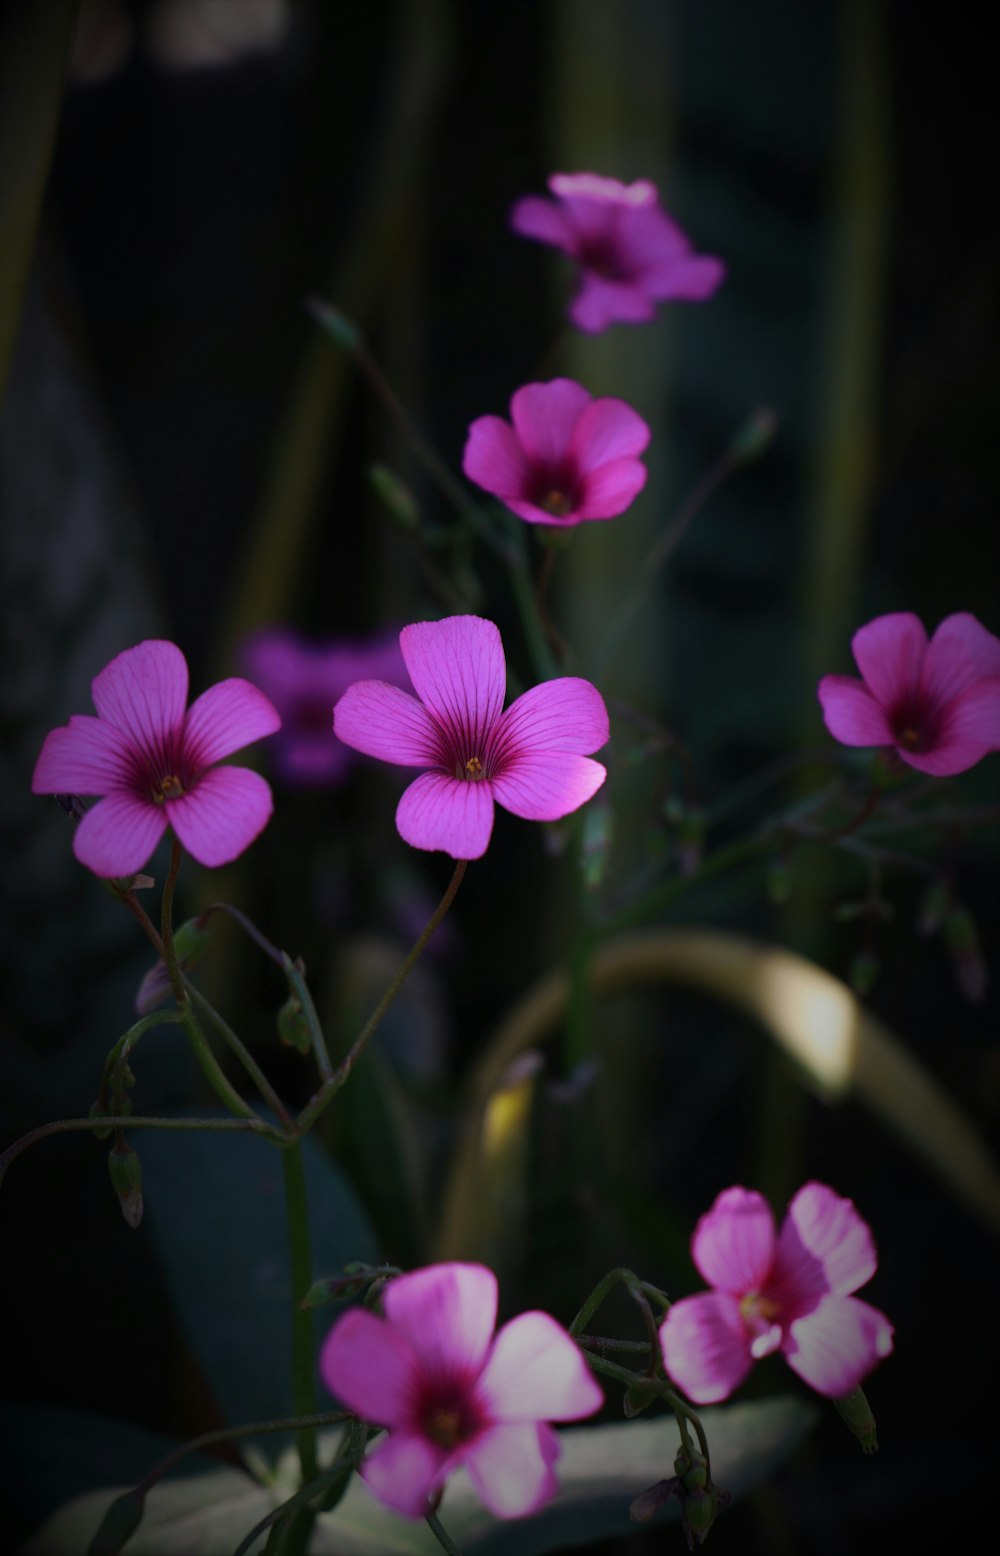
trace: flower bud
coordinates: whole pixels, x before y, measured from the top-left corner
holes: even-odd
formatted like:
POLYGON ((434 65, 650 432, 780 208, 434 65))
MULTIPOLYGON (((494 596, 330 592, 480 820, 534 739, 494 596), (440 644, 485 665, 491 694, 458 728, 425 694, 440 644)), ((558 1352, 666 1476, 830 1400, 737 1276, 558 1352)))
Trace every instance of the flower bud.
POLYGON ((778 416, 769 406, 757 407, 748 419, 738 431, 729 449, 731 459, 738 464, 744 464, 756 459, 766 450, 773 438, 778 426, 778 416))
POLYGON ((584 812, 581 854, 581 866, 584 882, 588 890, 594 890, 600 885, 606 873, 613 834, 613 815, 610 806, 600 800, 593 800, 584 812))
POLYGON ((645 1490, 629 1504, 629 1517, 636 1523, 648 1522, 670 1498, 681 1493, 681 1482, 675 1478, 661 1480, 645 1490))
POLYGON ((302 1054, 308 1054, 311 1046, 311 1035, 301 1002, 295 994, 291 994, 281 1007, 277 1016, 277 1023, 279 1039, 282 1044, 294 1048, 302 1054))
POLYGON ((414 530, 419 526, 420 518, 419 507, 411 488, 382 463, 375 463, 369 467, 367 474, 369 484, 389 517, 403 530, 414 530))
POLYGON ((984 998, 988 982, 988 970, 982 954, 978 928, 970 912, 963 905, 955 905, 947 915, 944 926, 944 931, 954 970, 961 991, 970 1002, 979 1003, 984 998))
POLYGON ((137 1229, 141 1222, 143 1213, 141 1165, 137 1153, 123 1140, 119 1140, 109 1154, 108 1163, 111 1180, 127 1224, 133 1229, 137 1229))
POLYGON ((936 880, 931 882, 924 892, 918 909, 917 922, 917 932, 922 936, 931 936, 943 927, 950 903, 950 890, 944 881, 936 880))
POLYGON ((858 1387, 846 1396, 833 1401, 838 1412, 860 1444, 863 1452, 867 1454, 877 1452, 878 1448, 875 1418, 862 1388, 858 1387))
POLYGON ((137 1490, 133 1489, 119 1496, 112 1502, 88 1548, 87 1556, 117 1556, 141 1523, 144 1511, 144 1496, 137 1490))
POLYGON ((643 1412, 658 1396, 658 1391, 654 1388, 645 1387, 640 1381, 630 1385, 626 1390, 623 1400, 623 1411, 626 1418, 631 1419, 643 1412))

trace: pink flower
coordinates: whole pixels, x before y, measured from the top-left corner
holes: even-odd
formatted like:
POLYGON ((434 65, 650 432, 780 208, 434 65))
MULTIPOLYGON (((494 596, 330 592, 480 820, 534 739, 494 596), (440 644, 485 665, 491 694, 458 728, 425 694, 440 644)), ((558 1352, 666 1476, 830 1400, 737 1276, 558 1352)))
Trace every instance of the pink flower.
POLYGON ((399 1276, 384 1290, 385 1321, 363 1308, 352 1309, 339 1320, 321 1348, 320 1369, 328 1389, 361 1418, 390 1429, 361 1470, 370 1489, 383 1502, 408 1517, 420 1518, 454 1469, 464 1466, 485 1506, 497 1517, 512 1518, 532 1513, 557 1492, 554 1467, 561 1447, 548 1421, 576 1420, 599 1409, 603 1396, 572 1339, 549 1315, 536 1311, 524 1313, 493 1334, 497 1308, 497 1281, 492 1271, 478 1264, 444 1263, 399 1276))
POLYGON ((514 393, 510 406, 513 425, 496 416, 483 416, 472 423, 463 456, 463 469, 468 478, 498 497, 521 518, 532 523, 568 527, 585 520, 607 519, 622 514, 645 484, 648 473, 638 457, 647 446, 651 433, 643 419, 623 401, 612 398, 594 399, 582 386, 566 378, 545 383, 527 384, 514 393))
POLYGON ((237 767, 215 767, 220 760, 280 727, 280 716, 267 698, 249 682, 233 677, 205 691, 186 712, 189 670, 181 650, 169 641, 149 640, 117 655, 91 683, 97 716, 76 716, 46 737, 31 780, 34 794, 69 793, 103 797, 76 826, 73 848, 78 859, 101 877, 124 877, 143 869, 169 824, 187 851, 206 866, 229 863, 247 848, 265 826, 273 810, 269 785, 255 772, 237 767))
POLYGON ((555 174, 547 181, 555 200, 531 196, 520 199, 511 210, 510 224, 517 233, 563 249, 581 268, 581 286, 570 308, 570 317, 579 328, 590 333, 600 333, 615 322, 636 323, 652 319, 656 301, 675 299, 702 300, 712 296, 724 277, 726 268, 718 258, 695 255, 685 235, 662 208, 655 186, 643 180, 629 185, 590 172, 572 175, 555 174))
POLYGON ((404 791, 396 811, 396 825, 403 839, 418 849, 442 850, 456 859, 481 858, 491 838, 495 800, 518 817, 549 822, 571 813, 591 797, 606 779, 606 769, 588 757, 610 738, 604 699, 588 681, 573 677, 557 678, 527 691, 503 713, 506 682, 505 660, 498 627, 477 616, 457 616, 408 626, 400 634, 400 648, 417 697, 382 681, 363 681, 349 688, 333 710, 337 737, 361 752, 395 764, 428 769, 404 791))
POLYGON ((922 623, 913 613, 895 613, 876 618, 853 635, 852 650, 863 679, 829 674, 819 682, 818 693, 827 727, 835 739, 852 746, 894 746, 900 758, 914 769, 936 776, 951 776, 972 767, 990 751, 1000 748, 1000 642, 971 613, 952 614, 940 624, 929 643, 922 623))
POLYGON ((660 1330, 665 1366, 673 1381, 697 1404, 710 1404, 726 1399, 749 1372, 754 1361, 779 1349, 793 1369, 818 1392, 838 1399, 850 1393, 873 1367, 892 1350, 893 1327, 881 1312, 850 1295, 873 1276, 878 1262, 870 1230, 851 1202, 821 1183, 808 1182, 794 1196, 778 1237, 768 1204, 759 1193, 735 1186, 723 1192, 697 1224, 691 1246, 694 1264, 714 1290, 674 1302, 660 1330))
POLYGON ((371 676, 402 685, 406 677, 396 632, 361 641, 337 640, 311 644, 292 629, 279 627, 256 632, 244 642, 241 658, 249 676, 275 704, 282 718, 282 729, 269 749, 277 775, 288 785, 300 787, 332 787, 343 781, 351 765, 351 755, 333 733, 332 706, 353 681, 371 676))

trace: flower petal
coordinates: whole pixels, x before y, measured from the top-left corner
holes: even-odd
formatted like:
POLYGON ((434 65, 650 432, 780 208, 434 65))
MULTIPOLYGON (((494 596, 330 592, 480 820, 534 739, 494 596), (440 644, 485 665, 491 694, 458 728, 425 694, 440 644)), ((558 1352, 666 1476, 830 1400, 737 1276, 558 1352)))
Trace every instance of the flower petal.
POLYGON ((281 717, 271 701, 255 686, 245 679, 234 676, 209 688, 194 701, 187 713, 184 729, 184 751, 195 768, 208 767, 257 740, 275 733, 281 726, 281 717))
POLYGON ((572 441, 572 450, 578 469, 584 473, 595 470, 609 462, 638 456, 649 445, 652 430, 639 414, 624 401, 614 398, 600 398, 586 406, 576 425, 572 441))
POLYGON ((473 1379, 478 1375, 488 1351, 495 1325, 497 1306, 497 1280, 492 1271, 482 1265, 452 1262, 430 1266, 396 1278, 386 1287, 383 1304, 389 1322, 411 1344, 418 1356, 422 1373, 450 1380, 473 1379))
POLYGON ((273 808, 271 789, 265 779, 252 770, 239 767, 216 767, 203 774, 193 788, 181 798, 167 800, 165 808, 171 825, 187 852, 206 867, 215 867, 231 862, 253 842, 269 821, 273 808))
POLYGON ((426 1515, 428 1498, 437 1490, 444 1478, 450 1456, 448 1452, 417 1433, 396 1430, 380 1442, 366 1458, 361 1470, 362 1477, 375 1496, 386 1505, 407 1517, 422 1518, 426 1515))
POLYGON ((894 736, 885 711, 863 682, 854 677, 830 674, 821 678, 817 690, 826 726, 833 737, 845 745, 878 747, 894 744, 894 736))
POLYGON ((342 1316, 330 1331, 320 1351, 319 1369, 326 1387, 344 1406, 371 1423, 392 1427, 402 1425, 410 1419, 420 1371, 418 1356, 405 1336, 394 1326, 362 1308, 354 1308, 342 1316))
POLYGON ((900 746, 899 755, 915 769, 936 776, 950 776, 967 770, 992 751, 1000 748, 1000 677, 979 681, 955 697, 943 714, 935 746, 923 752, 910 752, 900 746))
POLYGON ((852 640, 852 650, 862 677, 875 698, 890 714, 899 703, 907 703, 916 697, 920 686, 922 665, 927 646, 926 632, 920 620, 913 613, 901 612, 879 617, 857 631, 852 640))
POLYGON ((499 1518, 518 1518, 534 1512, 557 1493, 559 1484, 552 1468, 562 1452, 556 1433, 544 1423, 525 1422, 496 1426, 479 1436, 463 1454, 463 1462, 476 1490, 489 1511, 499 1518))
POLYGON ((646 467, 637 459, 626 458, 610 462, 587 474, 581 484, 582 490, 578 505, 579 519, 584 520, 597 520, 615 517, 625 511, 646 483, 648 473, 646 467))
POLYGON ((401 649, 414 688, 424 705, 463 743, 480 744, 501 712, 506 691, 506 668, 499 628, 492 622, 471 614, 408 625, 400 634, 401 649))
POLYGON ((166 829, 167 819, 163 808, 127 792, 114 792, 86 812, 76 828, 73 839, 73 849, 77 858, 99 876, 106 878, 128 876, 141 870, 148 861, 166 829))
POLYGON ((738 1296, 764 1289, 770 1272, 775 1244, 774 1220, 768 1204, 760 1194, 737 1186, 720 1193, 710 1210, 700 1218, 692 1238, 691 1251, 696 1268, 709 1285, 738 1296))
POLYGON ((582 276, 580 289, 571 303, 569 311, 573 323, 586 333, 600 333, 616 322, 629 323, 647 322, 655 316, 655 308, 640 283, 612 281, 585 271, 582 276))
POLYGON ((577 382, 559 377, 549 382, 527 384, 514 393, 509 407, 518 437, 529 460, 544 470, 557 469, 566 459, 577 422, 592 400, 590 393, 577 382))
POLYGON ((477 1388, 491 1418, 498 1421, 573 1420, 588 1416, 601 1407, 603 1395, 572 1338, 550 1315, 540 1312, 526 1312, 504 1325, 496 1336, 477 1388))
POLYGON ((440 734, 425 707, 409 693, 384 681, 366 680, 350 686, 332 710, 332 729, 343 743, 363 753, 397 765, 412 766, 428 766, 439 760, 440 734))
POLYGON ((716 257, 688 254, 681 257, 661 261, 642 271, 642 283, 648 295, 659 300, 703 301, 712 296, 726 277, 726 265, 716 257))
POLYGON ((431 851, 443 851, 455 859, 478 859, 485 853, 492 833, 494 809, 490 783, 468 782, 437 773, 424 773, 406 789, 397 806, 396 825, 401 837, 413 847, 431 851))
POLYGON ((504 713, 498 728, 495 749, 498 755, 522 754, 529 751, 570 752, 588 756, 606 744, 610 734, 607 710, 602 696, 589 681, 578 677, 560 677, 535 686, 516 699, 504 713))
POLYGON ((828 1291, 836 1296, 848 1295, 870 1280, 878 1267, 872 1232, 849 1198, 841 1197, 827 1186, 817 1182, 809 1182, 798 1191, 792 1200, 779 1236, 775 1272, 796 1266, 803 1250, 821 1263, 828 1291))
POLYGON ((940 705, 946 703, 976 682, 988 678, 1000 677, 1000 640, 992 634, 970 613, 957 613, 946 618, 935 631, 929 643, 923 666, 924 686, 929 697, 940 705))
POLYGON ((495 800, 514 815, 533 821, 554 821, 573 812, 592 797, 603 784, 607 776, 605 767, 588 757, 558 751, 554 752, 528 752, 515 757, 490 784, 495 800))
POLYGON ((151 756, 160 754, 182 724, 188 695, 188 668, 182 651, 170 641, 147 640, 116 656, 92 681, 92 696, 99 715, 142 746, 151 756))
POLYGON ((852 1392, 879 1361, 891 1353, 893 1346, 893 1326, 881 1312, 855 1297, 830 1297, 810 1314, 793 1322, 781 1346, 786 1359, 795 1372, 822 1395, 838 1399, 852 1392))
POLYGON ((749 1339, 740 1316, 739 1304, 735 1298, 722 1292, 708 1292, 682 1299, 672 1305, 659 1332, 666 1370, 673 1381, 694 1403, 709 1404, 725 1400, 741 1383, 753 1365, 749 1339))
POLYGON ((504 499, 523 496, 529 485, 531 468, 516 433, 510 424, 497 416, 484 416, 471 423, 462 459, 462 466, 465 476, 484 489, 504 499))
POLYGON ((126 735, 104 720, 87 715, 73 715, 67 726, 55 729, 47 735, 35 766, 31 787, 35 794, 72 793, 86 796, 105 794, 128 786, 134 771, 133 747, 126 735))
POLYGON ((509 214, 508 222, 511 229, 521 235, 562 248, 567 251, 571 250, 573 239, 572 229, 563 208, 555 202, 539 196, 528 196, 516 201, 509 214))

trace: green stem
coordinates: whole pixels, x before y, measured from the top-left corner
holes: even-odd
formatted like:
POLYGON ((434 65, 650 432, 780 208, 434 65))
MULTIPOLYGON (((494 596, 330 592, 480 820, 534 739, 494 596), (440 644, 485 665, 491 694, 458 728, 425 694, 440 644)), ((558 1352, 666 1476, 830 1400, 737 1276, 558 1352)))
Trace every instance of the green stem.
POLYGON ((172 917, 174 893, 181 862, 181 847, 177 838, 171 835, 171 857, 161 903, 161 936, 163 957, 178 1006, 182 1011, 188 1001, 174 943, 172 917))
POLYGON ((258 1133, 278 1144, 284 1144, 286 1137, 258 1117, 229 1119, 195 1118, 163 1118, 147 1116, 97 1114, 83 1118, 54 1121, 38 1127, 18 1139, 0 1155, 0 1185, 11 1162, 25 1150, 38 1141, 52 1135, 65 1132, 108 1131, 118 1128, 133 1129, 142 1128, 172 1130, 204 1130, 258 1133))
POLYGON ((673 877, 636 901, 614 913, 600 925, 600 934, 602 938, 658 918, 690 889, 751 859, 773 846, 773 836, 769 830, 736 840, 706 856, 691 875, 673 877))
POLYGON ((295 1122, 298 1136, 305 1135, 323 1112, 334 1094, 343 1086, 368 1042, 378 1028, 426 946, 454 900, 465 873, 468 861, 458 860, 451 880, 441 900, 424 929, 391 981, 385 993, 347 1054, 331 1077, 310 1100, 295 1122))
POLYGON ((196 1019, 186 995, 181 1009, 182 1021, 194 1054, 213 1090, 222 1104, 237 1117, 256 1120, 263 1123, 259 1116, 234 1087, 220 1067, 196 1019))
MULTIPOLYGON (((340 1475, 347 1473, 356 1466, 341 1463, 318 1475, 308 1484, 304 1486, 293 1496, 273 1509, 249 1531, 234 1552, 232 1556, 248 1556, 261 1535, 274 1525, 299 1512, 312 1512, 308 1505, 317 1499, 329 1488, 331 1481, 340 1475)), ((285 1551, 290 1551, 292 1546, 284 1546, 285 1551)))
POLYGON ((441 1524, 435 1513, 429 1513, 426 1518, 426 1523, 442 1548, 450 1556, 461 1556, 460 1550, 451 1539, 441 1524))
POLYGON ((320 1074, 321 1082, 325 1084, 333 1079, 333 1069, 326 1045, 325 1039, 312 996, 304 978, 292 959, 286 953, 282 953, 282 966, 288 980, 292 986, 299 1001, 309 1029, 311 1043, 320 1074))
POLYGON ((292 1124, 291 1115, 282 1100, 242 1041, 202 992, 188 979, 184 976, 184 987, 191 1001, 200 1007, 238 1059, 255 1085, 261 1097, 272 1109, 283 1125, 290 1128, 292 1124))
POLYGON ((524 634, 535 671, 544 680, 554 679, 562 674, 562 670, 551 648, 544 624, 538 610, 535 593, 530 578, 522 549, 519 553, 507 557, 509 575, 524 634))
MULTIPOLYGON (((296 1141, 288 1145, 283 1154, 285 1196, 288 1230, 292 1305, 291 1322, 293 1400, 297 1414, 306 1418, 315 1413, 316 1392, 315 1323, 313 1312, 301 1306, 312 1284, 312 1274, 307 1195, 301 1145, 296 1141)), ((315 1429, 304 1425, 296 1433, 303 1482, 315 1479, 318 1467, 315 1429)))

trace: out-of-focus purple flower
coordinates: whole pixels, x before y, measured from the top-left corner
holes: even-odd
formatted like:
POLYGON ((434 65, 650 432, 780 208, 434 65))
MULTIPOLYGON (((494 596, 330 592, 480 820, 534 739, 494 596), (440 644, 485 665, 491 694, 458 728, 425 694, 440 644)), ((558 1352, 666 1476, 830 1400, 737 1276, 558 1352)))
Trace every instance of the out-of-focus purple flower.
POLYGON ((353 756, 333 732, 333 706, 352 682, 372 678, 403 686, 408 681, 396 631, 365 639, 310 642, 290 628, 278 627, 253 633, 242 645, 241 662, 251 678, 266 692, 282 715, 282 729, 269 748, 277 777, 290 787, 332 787, 343 781, 353 763, 353 756))
POLYGON ((350 687, 333 710, 336 735, 357 750, 393 764, 427 768, 403 793, 396 811, 397 830, 411 846, 469 860, 481 857, 490 842, 496 801, 518 817, 549 822, 571 813, 588 800, 604 782, 607 770, 588 756, 610 738, 604 699, 590 682, 573 676, 550 680, 522 694, 505 712, 506 668, 499 630, 493 622, 469 615, 410 625, 400 633, 400 647, 417 697, 385 682, 367 680, 350 687))
POLYGON ((471 424, 463 456, 463 470, 469 479, 500 498, 512 511, 527 522, 570 528, 584 520, 606 519, 622 514, 645 484, 648 472, 638 457, 650 442, 650 427, 630 406, 616 398, 594 399, 584 387, 569 379, 555 379, 550 382, 527 384, 514 393, 510 405, 512 424, 494 415, 483 416, 471 424))
POLYGON ((689 240, 662 207, 655 186, 645 180, 630 184, 592 173, 554 174, 547 182, 554 199, 529 195, 516 202, 510 213, 510 224, 517 233, 563 249, 580 266, 580 287, 569 309, 571 319, 583 332, 600 333, 616 322, 637 323, 652 319, 656 302, 668 300, 704 300, 713 294, 725 276, 725 267, 718 258, 693 254, 689 240))
POLYGON ((31 780, 33 793, 101 796, 100 802, 85 812, 74 833, 73 848, 78 859, 101 877, 125 877, 143 869, 169 824, 186 850, 203 865, 218 866, 234 860, 260 834, 272 814, 271 789, 262 777, 251 769, 214 765, 248 744, 278 730, 281 720, 274 706, 256 686, 236 677, 209 688, 187 710, 188 668, 182 651, 170 641, 148 640, 117 655, 91 683, 97 716, 76 716, 46 737, 31 780))
POLYGON ((823 1395, 840 1398, 851 1393, 877 1362, 892 1352, 893 1327, 883 1313, 850 1295, 873 1276, 878 1265, 871 1232, 850 1201, 823 1184, 809 1182, 793 1197, 779 1236, 769 1206, 759 1193, 735 1186, 724 1191, 697 1224, 691 1247, 693 1262, 712 1290, 673 1303, 660 1330, 665 1366, 674 1383, 697 1404, 710 1404, 726 1399, 746 1376, 755 1361, 779 1349, 802 1379, 823 1395))
POLYGON ((537 1311, 521 1314, 494 1333, 497 1305, 497 1277, 483 1265, 445 1262, 393 1279, 383 1294, 384 1320, 363 1308, 352 1309, 335 1324, 322 1349, 319 1367, 328 1389, 359 1417, 389 1430, 366 1460, 361 1473, 374 1496, 406 1517, 421 1518, 451 1472, 463 1465, 487 1508, 498 1518, 515 1518, 534 1512, 558 1491, 554 1468, 560 1453, 559 1439, 547 1423, 584 1418, 599 1409, 604 1397, 571 1337, 551 1316, 537 1311))
POLYGON ((923 624, 913 613, 903 612, 878 617, 855 633, 851 647, 863 679, 833 674, 823 677, 817 689, 828 731, 839 741, 850 746, 875 747, 893 746, 901 760, 919 771, 936 776, 950 776, 969 769, 991 751, 1000 749, 1000 641, 969 613, 952 614, 941 623, 929 642, 923 624))

